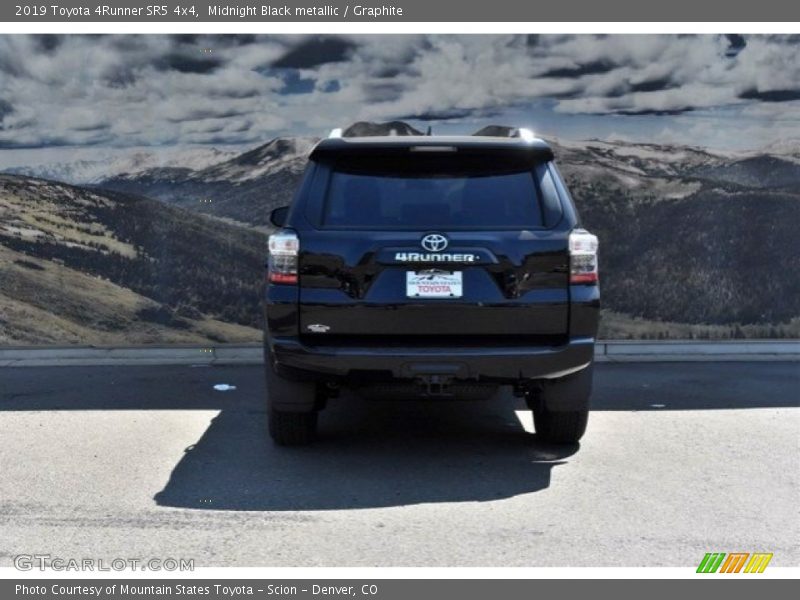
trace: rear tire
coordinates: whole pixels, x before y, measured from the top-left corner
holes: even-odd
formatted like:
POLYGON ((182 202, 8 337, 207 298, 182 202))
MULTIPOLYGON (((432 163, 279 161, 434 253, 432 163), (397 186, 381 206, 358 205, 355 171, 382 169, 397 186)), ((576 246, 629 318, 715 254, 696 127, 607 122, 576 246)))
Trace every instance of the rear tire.
POLYGON ((584 434, 587 426, 589 410, 567 411, 551 411, 542 406, 532 409, 536 434, 545 442, 559 444, 573 444, 578 442, 584 434))
POLYGON ((274 442, 281 446, 297 446, 306 445, 312 442, 316 436, 318 412, 289 412, 275 409, 271 409, 269 413, 269 433, 274 442))

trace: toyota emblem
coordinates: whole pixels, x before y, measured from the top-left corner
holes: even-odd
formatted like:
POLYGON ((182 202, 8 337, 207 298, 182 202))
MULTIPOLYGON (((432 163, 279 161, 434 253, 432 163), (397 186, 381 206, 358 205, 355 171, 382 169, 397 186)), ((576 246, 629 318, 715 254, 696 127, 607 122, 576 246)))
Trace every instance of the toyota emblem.
POLYGON ((433 252, 438 252, 444 250, 448 244, 447 238, 441 234, 433 233, 424 236, 421 241, 421 246, 426 250, 433 252))

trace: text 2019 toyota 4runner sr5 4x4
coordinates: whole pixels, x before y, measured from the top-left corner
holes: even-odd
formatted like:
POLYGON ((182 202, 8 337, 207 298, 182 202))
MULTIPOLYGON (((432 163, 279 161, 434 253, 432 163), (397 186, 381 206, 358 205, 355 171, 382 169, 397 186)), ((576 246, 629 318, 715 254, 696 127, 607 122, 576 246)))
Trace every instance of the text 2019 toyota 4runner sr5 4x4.
POLYGON ((486 398, 501 385, 510 385, 532 410, 537 436, 552 443, 577 443, 587 424, 599 306, 597 238, 580 227, 574 204, 555 166, 551 148, 524 129, 512 137, 436 136, 331 137, 318 143, 311 153, 307 170, 291 206, 273 210, 272 221, 280 230, 270 236, 265 309, 265 353, 270 435, 281 446, 308 443, 315 436, 318 413, 342 386, 379 397, 486 398))

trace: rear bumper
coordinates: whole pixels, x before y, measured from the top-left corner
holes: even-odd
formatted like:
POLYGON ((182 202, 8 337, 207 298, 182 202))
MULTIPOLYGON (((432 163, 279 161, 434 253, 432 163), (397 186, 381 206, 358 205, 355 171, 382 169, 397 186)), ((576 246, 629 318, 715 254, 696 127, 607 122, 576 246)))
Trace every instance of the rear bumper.
POLYGON ((456 379, 513 382, 522 379, 556 379, 578 372, 590 365, 593 359, 594 337, 573 337, 568 343, 557 346, 466 347, 388 347, 310 346, 295 338, 271 338, 270 347, 276 369, 283 375, 304 378, 343 378, 373 374, 377 376, 408 379, 429 375, 445 375, 456 379))

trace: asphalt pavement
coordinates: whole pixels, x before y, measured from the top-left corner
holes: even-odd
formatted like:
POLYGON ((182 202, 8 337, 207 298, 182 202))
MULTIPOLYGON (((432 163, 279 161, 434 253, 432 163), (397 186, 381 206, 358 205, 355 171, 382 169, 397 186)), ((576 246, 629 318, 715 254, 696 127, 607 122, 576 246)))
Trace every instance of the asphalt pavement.
POLYGON ((538 442, 523 404, 505 392, 486 402, 379 402, 345 396, 332 402, 320 418, 320 441, 308 448, 275 448, 266 435, 263 376, 260 366, 185 366, 0 368, 0 566, 11 566, 15 555, 43 553, 66 558, 191 558, 200 566, 696 566, 706 552, 774 552, 772 566, 800 566, 800 366, 796 363, 703 363, 599 364, 595 370, 594 409, 582 444, 563 448, 538 442), (217 383, 236 388, 216 391, 217 383))

